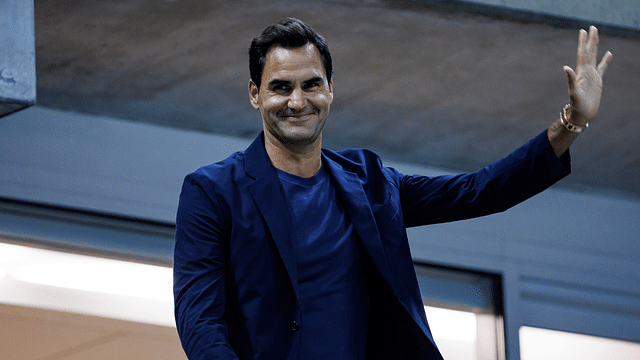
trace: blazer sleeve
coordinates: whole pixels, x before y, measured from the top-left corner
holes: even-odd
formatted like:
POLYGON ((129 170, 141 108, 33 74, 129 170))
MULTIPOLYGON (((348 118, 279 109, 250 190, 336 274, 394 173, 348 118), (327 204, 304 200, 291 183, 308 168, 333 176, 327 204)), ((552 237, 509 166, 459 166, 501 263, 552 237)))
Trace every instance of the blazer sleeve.
POLYGON ((228 234, 224 208, 215 197, 210 180, 196 172, 185 177, 180 197, 176 220, 176 229, 174 253, 174 286, 175 316, 177 328, 183 348, 189 359, 238 359, 229 343, 227 327, 224 318, 226 289, 225 276, 228 248, 228 234))
POLYGON ((407 227, 447 222, 478 217, 503 211, 541 192, 571 172, 569 150, 560 159, 554 154, 545 131, 504 158, 475 172, 449 176, 428 177, 424 176, 399 176, 398 180, 400 195, 405 221, 407 227))

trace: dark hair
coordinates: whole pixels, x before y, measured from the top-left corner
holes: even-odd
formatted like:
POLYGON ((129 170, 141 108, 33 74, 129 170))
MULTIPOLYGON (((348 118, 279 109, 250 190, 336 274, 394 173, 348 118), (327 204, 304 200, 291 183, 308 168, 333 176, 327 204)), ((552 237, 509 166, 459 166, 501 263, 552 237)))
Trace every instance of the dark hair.
POLYGON ((252 42, 249 52, 250 77, 259 89, 261 82, 261 78, 266 60, 266 55, 270 48, 277 45, 290 49, 302 47, 309 43, 313 44, 318 50, 326 73, 327 81, 331 79, 333 71, 331 56, 325 39, 313 29, 300 20, 293 18, 285 18, 270 26, 265 29, 260 36, 255 37, 252 42))

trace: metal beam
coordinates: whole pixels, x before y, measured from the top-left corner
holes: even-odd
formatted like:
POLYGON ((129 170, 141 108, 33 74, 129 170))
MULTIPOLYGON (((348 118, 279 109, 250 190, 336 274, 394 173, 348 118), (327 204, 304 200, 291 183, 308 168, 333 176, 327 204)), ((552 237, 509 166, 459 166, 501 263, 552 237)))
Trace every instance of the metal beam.
POLYGON ((0 117, 10 114, 35 104, 36 99, 35 37, 34 20, 34 4, 32 0, 0 0, 0 117))

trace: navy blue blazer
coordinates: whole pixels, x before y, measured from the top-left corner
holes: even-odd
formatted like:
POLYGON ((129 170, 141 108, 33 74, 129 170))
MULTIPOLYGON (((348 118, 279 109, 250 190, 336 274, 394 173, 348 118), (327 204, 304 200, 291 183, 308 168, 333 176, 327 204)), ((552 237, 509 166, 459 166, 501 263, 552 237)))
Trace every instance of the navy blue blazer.
MULTIPOLYGON (((186 176, 181 193, 176 222, 176 237, 174 259, 174 287, 176 324, 186 354, 191 359, 296 359, 299 343, 298 328, 308 326, 301 318, 298 297, 298 278, 290 228, 295 226, 286 212, 285 197, 275 170, 266 154, 262 134, 244 151, 235 153, 221 162, 205 166, 186 176)), ((502 211, 542 191, 570 172, 568 152, 559 160, 551 148, 545 131, 506 157, 474 173, 438 177, 408 176, 383 166, 379 157, 369 150, 322 151, 322 161, 370 259, 369 269, 374 279, 367 333, 367 359, 441 359, 427 323, 406 235, 406 227, 461 220, 502 211)))

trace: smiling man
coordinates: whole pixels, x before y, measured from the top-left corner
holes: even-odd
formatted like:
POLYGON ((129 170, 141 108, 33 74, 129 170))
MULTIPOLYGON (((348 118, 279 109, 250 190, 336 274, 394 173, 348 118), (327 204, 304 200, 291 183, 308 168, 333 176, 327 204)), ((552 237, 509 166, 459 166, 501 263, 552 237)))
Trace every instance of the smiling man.
POLYGON ((249 81, 249 93, 252 106, 261 112, 265 137, 265 147, 268 155, 276 168, 304 177, 310 177, 320 169, 320 155, 322 131, 328 115, 331 102, 333 101, 332 78, 327 76, 318 48, 312 43, 306 43, 299 47, 286 48, 278 44, 269 48, 265 57, 261 78, 249 81))
POLYGON ((570 101, 557 120, 547 129, 508 156, 474 173, 438 177, 408 176, 383 166, 380 158, 370 150, 354 149, 335 152, 321 148, 322 132, 333 98, 332 61, 325 39, 300 20, 288 18, 274 24, 253 40, 250 50, 249 98, 253 107, 261 112, 263 131, 249 147, 220 162, 200 168, 185 178, 177 214, 174 265, 175 322, 188 359, 299 359, 303 360, 420 359, 441 359, 424 312, 406 234, 407 227, 460 220, 500 212, 540 192, 571 172, 568 148, 597 112, 602 88, 602 77, 611 58, 610 52, 596 65, 598 30, 580 31, 576 71, 566 66, 570 101))

